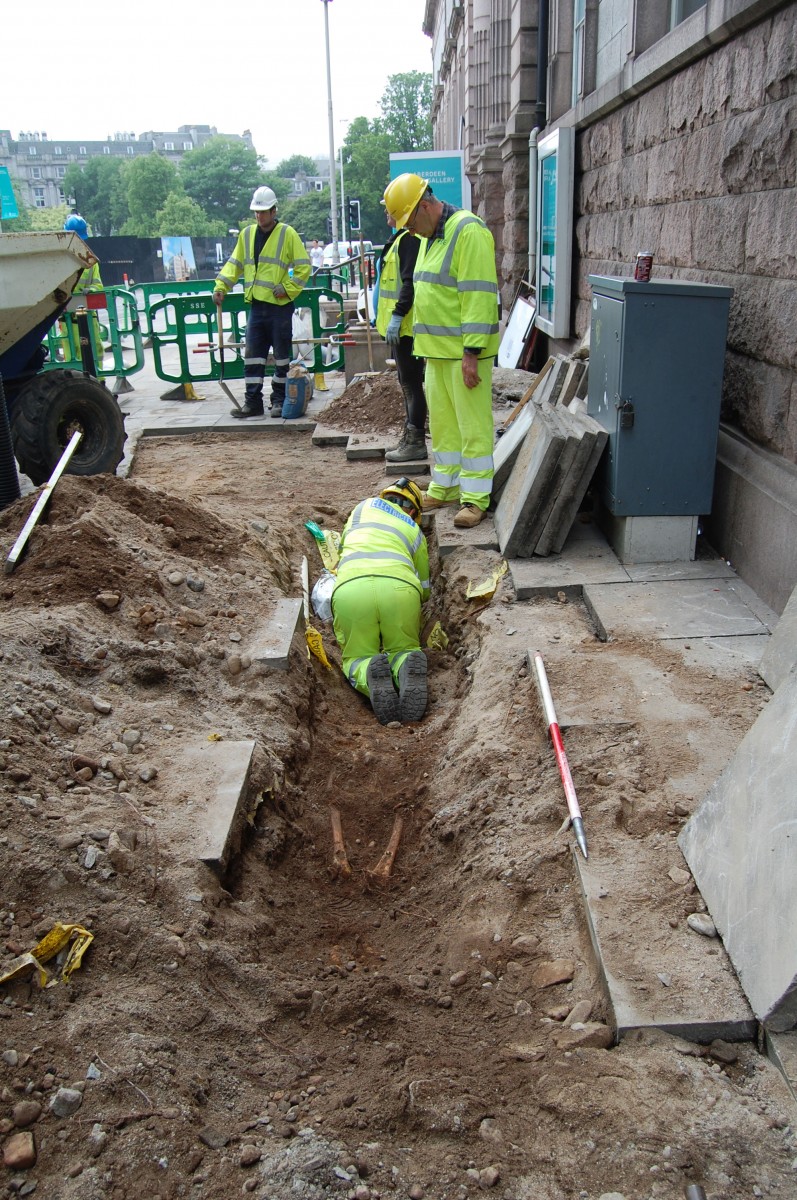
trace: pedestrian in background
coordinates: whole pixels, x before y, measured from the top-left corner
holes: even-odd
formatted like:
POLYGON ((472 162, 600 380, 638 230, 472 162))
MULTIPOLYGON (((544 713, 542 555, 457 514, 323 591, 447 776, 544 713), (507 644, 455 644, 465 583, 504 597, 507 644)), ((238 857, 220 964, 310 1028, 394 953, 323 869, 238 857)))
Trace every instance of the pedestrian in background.
POLYGON ((268 356, 273 349, 275 369, 271 387, 271 416, 281 418, 286 389, 286 378, 291 359, 292 321, 295 300, 311 276, 311 264, 306 250, 295 229, 277 220, 277 196, 269 186, 262 186, 255 189, 250 206, 256 217, 256 223, 243 228, 239 234, 235 249, 215 281, 214 302, 218 307, 243 272, 245 300, 250 306, 246 329, 245 360, 245 405, 231 410, 233 417, 244 419, 264 416, 263 387, 268 356))
MULTIPOLYGON (((385 454, 386 461, 403 462, 427 458, 425 434, 427 407, 423 383, 424 361, 413 354, 413 308, 414 294, 413 275, 420 247, 419 239, 404 228, 393 232, 381 252, 378 265, 378 295, 375 326, 391 347, 405 404, 405 426, 399 445, 385 454)), ((390 214, 386 212, 387 223, 392 226, 390 214)))
POLYGON ((352 686, 369 699, 380 724, 421 720, 427 704, 427 662, 420 645, 421 606, 430 596, 428 549, 426 539, 419 527, 423 495, 415 484, 403 476, 376 496, 361 501, 350 514, 341 536, 339 564, 331 600, 336 638, 342 649, 342 669, 352 686))
POLYGON ((391 181, 384 194, 384 203, 394 226, 419 235, 422 240, 414 275, 414 354, 426 359, 425 379, 433 457, 432 481, 424 498, 424 512, 460 501, 454 524, 466 528, 478 525, 489 505, 492 488, 494 436, 491 373, 499 342, 498 292, 494 240, 484 221, 472 213, 438 200, 423 178, 408 172, 391 181))
POLYGON ((314 239, 310 251, 310 258, 313 271, 316 271, 323 266, 323 262, 324 252, 323 248, 317 239, 314 239))

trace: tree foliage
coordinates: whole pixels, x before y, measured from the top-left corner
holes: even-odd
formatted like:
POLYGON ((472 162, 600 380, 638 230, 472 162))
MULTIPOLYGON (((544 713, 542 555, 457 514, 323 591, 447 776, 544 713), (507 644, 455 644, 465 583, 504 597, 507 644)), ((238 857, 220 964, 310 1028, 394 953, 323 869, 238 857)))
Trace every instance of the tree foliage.
POLYGON ((247 212, 255 188, 263 182, 256 152, 244 142, 216 135, 200 148, 185 153, 180 165, 180 177, 186 195, 198 204, 209 218, 223 224, 225 230, 231 226, 237 226, 247 212))
POLYGON ((108 236, 120 228, 129 214, 125 187, 122 179, 125 162, 118 158, 107 156, 96 156, 88 161, 84 166, 74 163, 67 168, 63 183, 64 194, 74 199, 76 208, 87 221, 96 236, 108 236))
POLYGON ((317 175, 317 167, 314 160, 306 156, 296 154, 281 161, 274 170, 276 174, 287 179, 291 179, 300 174, 311 176, 317 175))
POLYGON ((156 152, 124 164, 124 171, 130 215, 122 227, 121 234, 143 237, 156 236, 156 215, 163 208, 170 193, 178 189, 178 173, 174 165, 156 152))
POLYGON ((222 236, 227 234, 227 228, 221 221, 209 219, 198 204, 187 196, 173 191, 168 196, 164 205, 156 214, 154 224, 154 236, 174 236, 191 237, 222 236))
POLYGON ((293 227, 304 241, 317 239, 325 244, 328 240, 326 229, 326 219, 330 212, 330 189, 326 188, 319 192, 312 192, 288 202, 280 207, 279 214, 280 218, 293 227))
POLYGON ((431 115, 432 91, 432 74, 413 71, 389 76, 387 87, 380 101, 382 117, 379 123, 381 131, 387 133, 394 142, 392 152, 406 152, 432 150, 433 146, 431 115))

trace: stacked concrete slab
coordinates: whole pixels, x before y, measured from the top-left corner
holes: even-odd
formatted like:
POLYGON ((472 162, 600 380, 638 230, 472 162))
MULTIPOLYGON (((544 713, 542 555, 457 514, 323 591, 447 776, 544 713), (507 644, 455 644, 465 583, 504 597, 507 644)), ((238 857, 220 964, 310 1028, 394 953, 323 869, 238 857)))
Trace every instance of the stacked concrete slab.
POLYGON ((572 526, 606 443, 606 432, 601 425, 588 416, 578 395, 587 373, 584 361, 556 358, 545 365, 546 378, 537 395, 529 395, 496 446, 494 489, 497 499, 495 524, 502 553, 510 557, 543 556, 560 551, 572 526))
POLYGON ((741 743, 734 757, 680 834, 679 843, 756 1016, 774 1034, 797 1028, 797 940, 794 935, 797 889, 795 850, 797 846, 797 793, 794 782, 797 771, 797 670, 790 671, 741 743))

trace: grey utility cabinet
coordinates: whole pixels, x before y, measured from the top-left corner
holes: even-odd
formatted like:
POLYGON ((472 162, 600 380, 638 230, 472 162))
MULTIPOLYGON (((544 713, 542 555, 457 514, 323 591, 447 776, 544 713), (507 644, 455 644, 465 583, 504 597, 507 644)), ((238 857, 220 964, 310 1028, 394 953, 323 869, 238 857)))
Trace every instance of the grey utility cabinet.
POLYGON ((631 279, 590 275, 592 299, 588 413, 602 424, 610 436, 596 479, 601 500, 610 514, 619 517, 706 515, 711 510, 731 288, 664 278, 643 283, 631 279))

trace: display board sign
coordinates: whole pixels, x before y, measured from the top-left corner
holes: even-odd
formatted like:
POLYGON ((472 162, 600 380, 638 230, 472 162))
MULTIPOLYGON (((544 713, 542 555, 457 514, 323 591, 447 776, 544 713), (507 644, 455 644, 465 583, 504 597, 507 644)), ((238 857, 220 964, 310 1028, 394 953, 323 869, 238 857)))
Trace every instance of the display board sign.
POLYGON ((570 313, 572 246, 573 166, 573 129, 560 128, 538 142, 537 203, 537 327, 550 336, 562 339, 570 335, 570 313))
POLYGON ((406 172, 415 173, 428 181, 429 185, 437 198, 456 207, 470 209, 471 193, 470 185, 464 170, 464 151, 459 151, 406 152, 390 154, 390 176, 391 180, 406 172))
POLYGON ((19 215, 18 207, 7 167, 0 167, 0 220, 8 219, 9 220, 17 218, 19 215))

